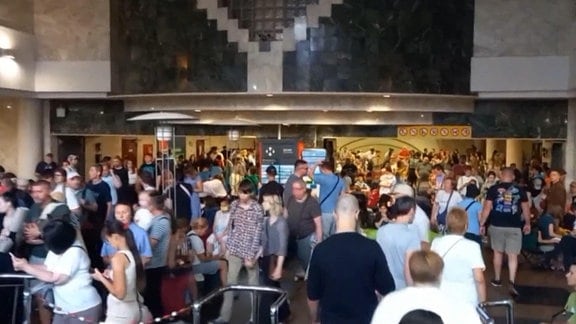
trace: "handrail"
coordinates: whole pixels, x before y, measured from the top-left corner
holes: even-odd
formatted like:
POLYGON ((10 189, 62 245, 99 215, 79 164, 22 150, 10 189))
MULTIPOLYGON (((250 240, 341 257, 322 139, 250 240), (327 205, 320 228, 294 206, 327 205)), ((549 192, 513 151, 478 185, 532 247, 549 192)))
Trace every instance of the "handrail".
MULTIPOLYGON (((20 286, 23 286, 22 299, 23 304, 24 308, 23 320, 22 324, 26 324, 30 323, 32 302, 31 298, 30 287, 30 281, 36 277, 25 273, 19 272, 17 273, 0 273, 0 279, 19 279, 23 280, 23 285, 15 285, 15 289, 20 286)), ((16 299, 15 302, 13 312, 13 322, 15 321, 16 307, 16 299)))
POLYGON ((512 300, 506 300, 492 301, 480 303, 479 307, 486 309, 486 308, 497 307, 505 307, 506 309, 506 318, 507 324, 514 324, 514 306, 512 300))
POLYGON ((35 279, 35 277, 31 275, 24 273, 1 273, 0 275, 0 279, 35 279))
MULTIPOLYGON (((230 285, 214 290, 204 297, 193 303, 192 307, 193 309, 193 323, 197 324, 201 322, 200 311, 202 306, 216 297, 230 291, 250 291, 252 294, 257 293, 276 293, 280 295, 272 305, 270 309, 271 323, 274 324, 278 323, 278 312, 279 308, 286 300, 288 295, 286 291, 279 288, 266 286, 240 285, 230 285)), ((258 310, 257 299, 253 294, 252 301, 252 321, 257 323, 258 310)))
POLYGON ((486 310, 482 305, 478 305, 476 308, 476 310, 483 324, 494 324, 495 322, 495 320, 490 316, 486 310))

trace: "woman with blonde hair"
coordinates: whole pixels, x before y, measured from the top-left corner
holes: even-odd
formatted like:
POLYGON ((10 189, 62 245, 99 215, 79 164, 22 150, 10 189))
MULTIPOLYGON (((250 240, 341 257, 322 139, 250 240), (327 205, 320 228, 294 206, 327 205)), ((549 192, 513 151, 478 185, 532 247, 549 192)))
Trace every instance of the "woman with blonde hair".
MULTIPOLYGON (((260 264, 261 268, 261 283, 267 286, 271 286, 280 288, 279 280, 282 278, 282 274, 284 262, 287 255, 289 232, 288 224, 286 219, 283 215, 282 199, 277 195, 265 195, 263 197, 262 207, 269 217, 265 217, 262 234, 261 245, 262 243, 260 264)), ((290 311, 287 304, 281 305, 279 316, 281 322, 284 322, 289 315, 290 311)), ((263 304, 261 309, 268 309, 273 302, 270 296, 264 296, 262 302, 263 304)))
POLYGON ((233 167, 233 169, 229 179, 230 189, 231 189, 230 194, 230 196, 234 197, 238 197, 238 187, 240 183, 244 178, 247 172, 245 166, 242 162, 238 161, 237 161, 233 167))
POLYGON ((480 245, 475 242, 464 237, 468 228, 468 219, 467 212, 459 206, 451 209, 448 213, 446 221, 447 227, 447 235, 435 239, 432 243, 431 250, 439 254, 442 258, 444 262, 444 269, 442 275, 441 286, 441 290, 456 299, 464 301, 475 307, 478 303, 486 301, 486 291, 484 275, 485 265, 482 256, 480 245))

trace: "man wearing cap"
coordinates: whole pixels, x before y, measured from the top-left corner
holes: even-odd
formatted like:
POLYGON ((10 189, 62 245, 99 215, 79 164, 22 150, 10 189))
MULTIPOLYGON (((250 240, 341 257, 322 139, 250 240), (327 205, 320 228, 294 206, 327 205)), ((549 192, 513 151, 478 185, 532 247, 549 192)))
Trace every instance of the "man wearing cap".
POLYGON ((72 172, 67 174, 67 186, 74 192, 75 196, 79 203, 81 210, 79 214, 77 214, 80 224, 83 224, 91 213, 95 213, 97 211, 98 207, 94 193, 88 189, 83 185, 82 177, 78 173, 72 172))
MULTIPOLYGON (((414 218, 412 224, 417 230, 421 243, 421 249, 425 250, 430 248, 430 244, 429 234, 430 226, 430 221, 428 217, 424 211, 420 206, 416 205, 415 213, 414 218)), ((406 184, 401 183, 396 185, 393 189, 391 195, 395 198, 406 196, 414 198, 414 191, 412 187, 406 184)))
POLYGON ((276 181, 277 171, 276 167, 271 165, 266 168, 267 181, 260 189, 258 202, 261 204, 263 201, 263 196, 268 195, 276 195, 282 198, 284 190, 283 186, 276 181))

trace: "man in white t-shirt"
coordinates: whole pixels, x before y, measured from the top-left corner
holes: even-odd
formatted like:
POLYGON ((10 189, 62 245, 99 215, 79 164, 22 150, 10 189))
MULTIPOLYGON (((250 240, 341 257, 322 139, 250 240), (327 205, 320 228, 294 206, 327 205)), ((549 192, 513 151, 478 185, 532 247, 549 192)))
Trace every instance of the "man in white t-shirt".
MULTIPOLYGON (((424 210, 417 205, 416 206, 414 217, 412 224, 412 226, 416 227, 421 243, 421 248, 426 250, 429 246, 429 239, 430 221, 424 210)), ((414 191, 412 187, 406 184, 397 184, 393 189, 391 195, 395 198, 406 196, 414 198, 414 191)))
POLYGON ((478 179, 476 176, 472 175, 472 167, 468 165, 466 166, 465 167, 465 174, 458 178, 457 185, 457 190, 461 195, 462 196, 466 196, 466 187, 471 184, 473 184, 480 189, 480 184, 478 179))
POLYGON ((408 262, 410 275, 415 285, 390 293, 384 297, 377 308, 372 318, 371 324, 395 324, 400 322, 404 315, 412 311, 421 309, 435 313, 441 317, 444 324, 477 324, 481 323, 475 307, 456 299, 454 299, 442 292, 439 287, 444 264, 441 257, 433 251, 415 251, 411 256, 408 262))

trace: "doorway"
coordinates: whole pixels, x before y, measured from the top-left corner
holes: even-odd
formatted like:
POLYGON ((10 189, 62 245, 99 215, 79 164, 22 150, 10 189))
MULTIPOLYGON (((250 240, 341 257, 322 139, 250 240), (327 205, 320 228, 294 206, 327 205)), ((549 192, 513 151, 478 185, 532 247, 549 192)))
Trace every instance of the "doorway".
POLYGON ((138 154, 138 140, 134 138, 126 138, 128 139, 123 138, 122 141, 121 145, 122 157, 123 161, 130 160, 131 160, 134 166, 138 165, 137 164, 138 158, 137 160, 138 154))

